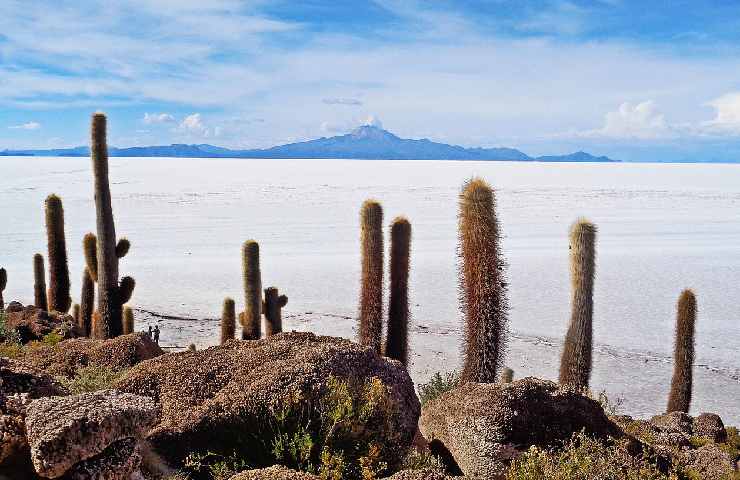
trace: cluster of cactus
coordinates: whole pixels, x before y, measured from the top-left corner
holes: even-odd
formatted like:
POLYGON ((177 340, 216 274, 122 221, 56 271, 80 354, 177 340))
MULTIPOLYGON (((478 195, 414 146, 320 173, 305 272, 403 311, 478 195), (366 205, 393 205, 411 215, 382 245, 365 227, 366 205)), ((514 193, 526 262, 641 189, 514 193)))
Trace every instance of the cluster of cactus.
POLYGON ((3 292, 5 289, 7 285, 7 272, 4 268, 0 268, 0 310, 4 310, 4 303, 3 292))
POLYGON ((71 305, 70 284, 65 236, 64 213, 61 199, 57 195, 53 194, 47 197, 45 204, 49 273, 48 310, 64 313, 68 312, 71 305))

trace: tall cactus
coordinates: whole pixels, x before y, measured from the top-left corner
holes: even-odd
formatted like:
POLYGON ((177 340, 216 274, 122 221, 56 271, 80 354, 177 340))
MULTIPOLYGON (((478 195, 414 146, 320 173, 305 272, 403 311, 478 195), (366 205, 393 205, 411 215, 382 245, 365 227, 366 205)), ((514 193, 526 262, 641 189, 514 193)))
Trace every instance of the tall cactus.
POLYGON ((38 253, 33 256, 34 287, 34 305, 41 310, 48 311, 47 292, 45 277, 44 257, 38 253))
POLYGON ((223 344, 229 340, 234 339, 235 335, 235 302, 231 297, 224 298, 221 321, 221 332, 220 343, 223 344))
POLYGON ((111 195, 108 174, 108 156, 106 136, 107 124, 106 116, 100 112, 92 115, 91 130, 91 157, 93 169, 96 212, 97 240, 96 250, 97 262, 98 309, 101 319, 98 335, 107 338, 114 338, 123 332, 122 317, 122 307, 131 297, 135 284, 131 277, 125 277, 119 282, 119 255, 121 250, 116 241, 116 234, 111 202, 111 195))
POLYGON ((580 390, 588 389, 592 365, 592 350, 593 290, 595 271, 596 241, 597 227, 582 217, 571 226, 570 235, 570 262, 572 290, 571 307, 572 311, 570 323, 566 336, 560 366, 559 381, 561 385, 567 385, 580 390))
POLYGON ((383 236, 382 232, 383 212, 381 205, 377 201, 367 200, 362 205, 360 214, 361 234, 361 285, 359 315, 359 343, 373 348, 377 353, 381 354, 383 303, 383 236))
POLYGON ((694 335, 697 310, 697 303, 694 293, 687 289, 682 292, 677 305, 677 317, 675 334, 674 357, 674 369, 667 408, 667 412, 678 411, 688 413, 691 401, 693 376, 692 371, 694 359, 694 335))
POLYGON ((406 365, 408 364, 408 332, 409 314, 408 283, 410 259, 411 225, 405 217, 398 217, 391 223, 390 270, 390 293, 388 311, 388 323, 385 346, 385 356, 395 359, 406 365))
POLYGON ((78 324, 86 336, 92 336, 92 318, 95 307, 95 303, 94 282, 90 272, 89 268, 85 268, 82 276, 80 302, 80 311, 79 322, 78 324))
POLYGON ((245 311, 240 314, 240 320, 242 327, 242 339, 248 340, 260 339, 261 333, 262 284, 259 257, 259 244, 254 240, 248 240, 243 244, 242 251, 243 283, 245 302, 245 311))
POLYGON ((52 194, 47 197, 45 204, 49 273, 49 280, 48 303, 49 310, 65 313, 70 309, 71 304, 69 275, 64 227, 64 213, 61 199, 56 195, 52 194))
POLYGON ((133 309, 127 306, 123 310, 123 333, 124 335, 133 333, 135 328, 135 323, 133 309))
POLYGON ((464 184, 459 201, 459 219, 460 297, 466 318, 464 344, 465 357, 461 380, 485 383, 495 383, 497 379, 497 370, 502 366, 508 331, 508 312, 507 287, 504 277, 505 262, 502 257, 499 241, 499 229, 495 211, 495 195, 490 186, 482 179, 474 178, 464 184))
POLYGON ((5 289, 7 285, 7 272, 4 268, 0 268, 0 311, 4 310, 4 303, 3 292, 5 289))
POLYGON ((278 289, 275 287, 270 287, 264 290, 264 302, 263 309, 265 316, 265 335, 269 337, 270 336, 282 332, 282 322, 281 309, 288 303, 288 297, 284 295, 280 295, 278 289))

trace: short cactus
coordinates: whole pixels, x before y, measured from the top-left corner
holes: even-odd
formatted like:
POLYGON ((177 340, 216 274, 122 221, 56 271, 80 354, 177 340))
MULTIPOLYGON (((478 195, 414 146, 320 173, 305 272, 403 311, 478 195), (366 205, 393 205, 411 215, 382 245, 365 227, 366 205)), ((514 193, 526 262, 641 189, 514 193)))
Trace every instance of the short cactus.
POLYGON ((496 383, 498 369, 502 366, 508 331, 508 311, 507 290, 504 275, 505 262, 502 257, 499 242, 499 229, 495 211, 495 195, 490 186, 482 179, 474 178, 464 184, 459 201, 459 215, 460 297, 466 319, 464 327, 464 363, 461 380, 483 383, 496 383))
POLYGON ((79 326, 80 314, 80 305, 75 303, 72 307, 72 317, 73 319, 75 324, 79 326))
POLYGON ((249 340, 259 339, 261 336, 261 318, 262 296, 262 288, 259 255, 259 244, 254 240, 248 240, 243 244, 242 253, 243 284, 245 301, 245 311, 239 315, 242 328, 242 339, 249 340))
POLYGON ((131 246, 130 241, 126 238, 122 238, 117 242, 115 251, 116 255, 119 259, 125 257, 129 250, 131 246))
POLYGON ((567 385, 580 390, 588 389, 592 363, 592 341, 593 289, 595 272, 596 238, 597 230, 596 226, 584 219, 580 219, 571 227, 570 236, 570 247, 572 294, 571 306, 572 310, 570 323, 566 336, 561 361, 559 379, 560 385, 567 385))
POLYGON ((511 383, 513 380, 514 375, 514 371, 511 368, 507 367, 502 370, 501 377, 501 382, 502 384, 511 383))
POLYGON ((87 233, 83 238, 83 249, 87 268, 93 281, 97 282, 97 270, 98 266, 97 251, 97 238, 95 234, 91 233, 87 233))
POLYGON ((667 409, 668 413, 676 411, 688 413, 690 406, 692 392, 694 352, 694 335, 697 312, 697 304, 695 295, 692 291, 687 289, 682 292, 677 305, 677 314, 674 351, 674 367, 667 409))
POLYGON ((45 277, 44 257, 38 253, 33 256, 34 286, 34 305, 44 311, 48 311, 47 292, 45 277))
POLYGON ((270 287, 264 290, 264 303, 263 308, 265 315, 265 332, 266 336, 270 336, 282 332, 282 322, 281 309, 288 303, 288 297, 284 295, 280 295, 276 287, 270 287))
POLYGON ((193 352, 197 350, 196 345, 192 343, 188 346, 188 349, 186 350, 193 352))
POLYGON ((89 270, 89 268, 85 268, 82 276, 80 302, 80 312, 78 324, 83 331, 84 335, 92 337, 92 319, 95 308, 95 291, 94 282, 89 270))
POLYGON ((123 333, 124 335, 133 333, 135 328, 135 323, 133 309, 127 306, 123 310, 123 333))
POLYGON ((7 285, 7 272, 4 268, 0 268, 0 310, 4 310, 4 303, 3 292, 5 289, 7 285))
POLYGON ((359 343, 373 348, 377 353, 381 354, 383 303, 383 236, 382 232, 383 212, 381 205, 377 201, 367 200, 362 205, 360 215, 361 237, 361 278, 359 314, 359 343))
POLYGON ((52 311, 67 313, 71 306, 70 285, 64 226, 64 213, 61 199, 53 194, 48 196, 45 203, 49 274, 48 308, 52 311))
POLYGON ((405 365, 408 365, 408 332, 409 314, 408 283, 410 259, 411 225, 405 217, 398 217, 392 222, 390 235, 391 239, 390 252, 390 293, 388 311, 388 322, 384 355, 399 361, 405 365))
POLYGON ((220 343, 223 344, 229 340, 234 339, 235 335, 235 301, 231 298, 224 298, 221 321, 221 332, 220 343))

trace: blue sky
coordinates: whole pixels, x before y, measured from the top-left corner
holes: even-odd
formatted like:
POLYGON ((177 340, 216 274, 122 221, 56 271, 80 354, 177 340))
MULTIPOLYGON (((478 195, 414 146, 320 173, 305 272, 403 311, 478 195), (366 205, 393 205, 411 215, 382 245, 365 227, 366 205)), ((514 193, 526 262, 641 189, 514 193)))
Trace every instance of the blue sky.
POLYGON ((0 149, 86 145, 89 114, 97 109, 109 113, 111 144, 118 146, 181 143, 206 143, 246 149, 345 133, 373 116, 397 135, 471 146, 514 146, 534 155, 582 150, 628 160, 740 159, 740 2, 593 0, 509 0, 451 1, 383 0, 351 1, 234 0, 26 1, 0 1, 0 149))

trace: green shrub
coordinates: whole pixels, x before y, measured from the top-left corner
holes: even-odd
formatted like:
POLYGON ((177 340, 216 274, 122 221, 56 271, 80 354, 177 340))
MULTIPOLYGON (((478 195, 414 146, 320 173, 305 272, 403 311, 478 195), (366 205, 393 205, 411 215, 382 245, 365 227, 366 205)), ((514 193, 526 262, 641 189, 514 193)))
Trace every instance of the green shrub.
POLYGON ((52 332, 42 337, 41 344, 49 346, 54 346, 63 340, 63 336, 55 332, 52 332))
POLYGON ((607 415, 619 415, 621 412, 624 400, 622 397, 618 397, 612 402, 607 394, 606 390, 601 390, 595 398, 594 398, 593 394, 589 396, 597 401, 601 406, 607 415))
POLYGON ((20 337, 15 329, 8 329, 6 323, 7 315, 2 311, 0 311, 0 357, 17 358, 22 354, 23 349, 20 341, 20 337))
POLYGON ((57 378, 72 394, 76 394, 101 390, 111 388, 114 382, 124 375, 127 370, 116 370, 106 367, 90 365, 77 370, 75 376, 71 379, 64 377, 57 378))
POLYGON ((460 382, 460 373, 454 372, 448 372, 443 375, 439 372, 436 372, 427 383, 418 384, 418 392, 421 404, 423 406, 428 402, 435 399, 444 393, 457 387, 460 382))

